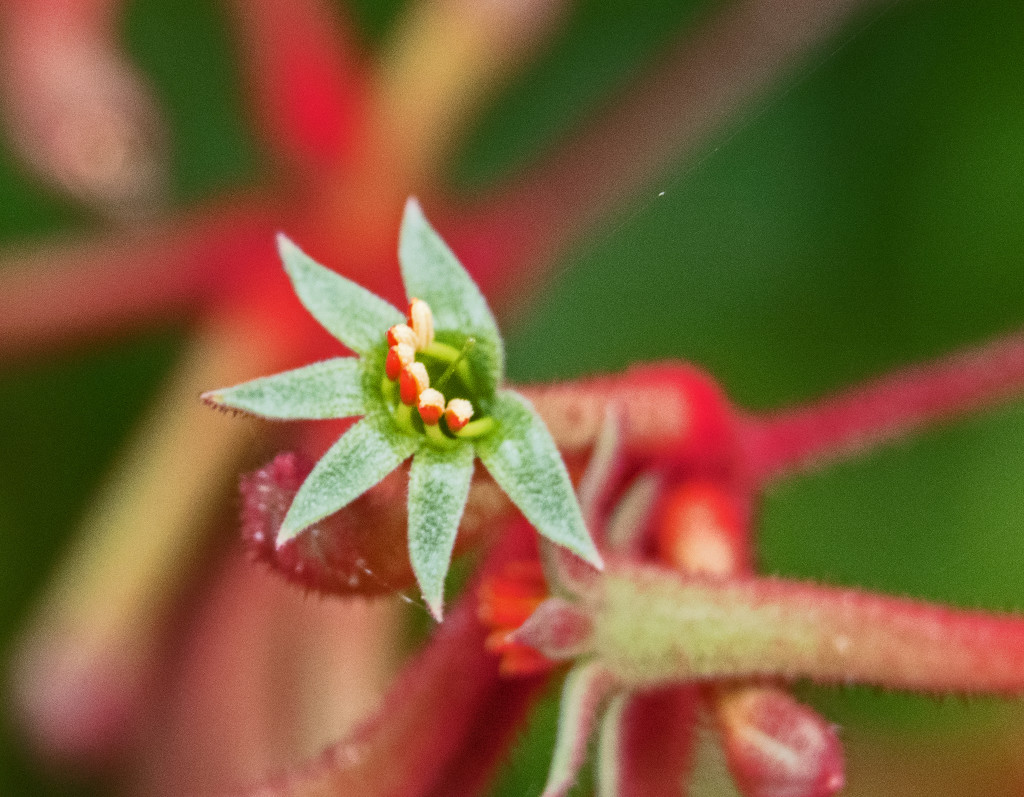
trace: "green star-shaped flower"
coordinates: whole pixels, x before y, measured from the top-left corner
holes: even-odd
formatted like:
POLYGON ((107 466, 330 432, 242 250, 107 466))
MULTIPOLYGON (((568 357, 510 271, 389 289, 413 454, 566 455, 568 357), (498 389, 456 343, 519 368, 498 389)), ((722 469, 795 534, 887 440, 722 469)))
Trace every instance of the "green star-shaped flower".
POLYGON ((525 398, 502 386, 504 371, 503 345, 494 317, 477 286, 427 220, 415 199, 408 200, 399 240, 399 259, 405 287, 411 301, 408 317, 374 294, 310 259, 283 235, 279 236, 279 252, 301 303, 334 336, 360 356, 337 358, 204 394, 204 401, 271 419, 324 419, 363 416, 322 457, 300 488, 277 534, 278 547, 325 517, 345 507, 412 456, 408 498, 409 558, 426 602, 436 618, 441 618, 444 586, 457 530, 469 492, 476 456, 540 534, 600 568, 601 559, 587 531, 566 470, 547 428, 525 398))

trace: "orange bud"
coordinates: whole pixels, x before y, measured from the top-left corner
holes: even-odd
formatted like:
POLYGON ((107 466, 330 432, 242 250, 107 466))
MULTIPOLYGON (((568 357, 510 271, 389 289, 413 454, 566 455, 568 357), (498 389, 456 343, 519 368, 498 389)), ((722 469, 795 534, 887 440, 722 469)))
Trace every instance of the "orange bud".
POLYGON ((406 344, 414 349, 416 348, 417 338, 416 334, 411 327, 405 324, 400 324, 391 327, 387 332, 387 341, 389 346, 395 346, 401 344, 406 344))
POLYGON ((659 556, 664 563, 687 573, 702 573, 719 576, 731 575, 746 569, 742 518, 731 497, 723 488, 712 482, 697 481, 684 484, 671 492, 663 509, 657 539, 659 556))
POLYGON ((537 608, 547 596, 547 586, 539 560, 518 560, 506 563, 502 570, 484 578, 478 589, 478 616, 481 622, 491 630, 485 641, 486 649, 500 656, 499 671, 505 677, 525 676, 549 670, 557 664, 538 651, 512 638, 512 634, 537 608))
POLYGON ((410 303, 408 313, 409 324, 416 336, 416 350, 422 350, 428 347, 434 340, 434 321, 432 312, 427 302, 413 297, 410 303))
POLYGON ((390 346, 385 364, 385 371, 388 378, 394 380, 398 378, 402 370, 407 366, 412 364, 415 360, 415 351, 413 346, 403 343, 390 346))
POLYGON ((431 426, 437 424, 440 419, 444 409, 445 402, 443 394, 438 390, 431 388, 427 388, 420 393, 418 403, 418 409, 420 416, 424 423, 431 426))
POLYGON ((402 402, 408 405, 417 405, 420 394, 429 387, 429 376, 424 365, 418 362, 412 362, 401 370, 399 382, 400 388, 400 397, 402 402))
POLYGON ((448 402, 447 407, 444 412, 444 416, 449 429, 453 432, 460 430, 467 424, 474 414, 474 410, 470 401, 462 398, 453 398, 448 402))

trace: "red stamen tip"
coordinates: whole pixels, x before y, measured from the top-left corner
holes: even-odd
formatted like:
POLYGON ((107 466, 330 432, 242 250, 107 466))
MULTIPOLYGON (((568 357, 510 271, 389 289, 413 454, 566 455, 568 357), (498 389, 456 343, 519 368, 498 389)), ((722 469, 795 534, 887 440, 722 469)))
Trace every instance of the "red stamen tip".
POLYGON ((445 402, 443 394, 438 390, 431 388, 427 388, 420 393, 418 404, 418 409, 420 416, 424 423, 431 426, 438 423, 444 411, 445 402))
POLYGON ((412 362, 401 370, 399 379, 400 391, 400 398, 403 403, 409 405, 416 405, 421 393, 429 387, 429 376, 424 365, 418 362, 412 362))
POLYGON ((415 361, 415 352, 414 347, 404 343, 401 343, 390 346, 385 364, 385 371, 388 378, 392 380, 398 379, 403 369, 415 361))
POLYGON ((444 412, 444 416, 449 429, 454 432, 463 428, 470 420, 474 414, 474 410, 471 402, 466 399, 460 398, 453 398, 448 403, 447 407, 444 412))

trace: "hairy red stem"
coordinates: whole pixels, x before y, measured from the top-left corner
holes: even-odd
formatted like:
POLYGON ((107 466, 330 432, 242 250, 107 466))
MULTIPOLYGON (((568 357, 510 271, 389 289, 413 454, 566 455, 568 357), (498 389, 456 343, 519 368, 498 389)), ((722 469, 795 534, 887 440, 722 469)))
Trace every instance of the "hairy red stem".
MULTIPOLYGON (((471 585, 423 650, 406 665, 378 713, 349 736, 300 769, 273 780, 247 793, 252 797, 315 797, 355 793, 364 797, 415 797, 444 792, 444 772, 472 745, 472 733, 489 724, 498 739, 507 738, 499 726, 514 727, 527 708, 514 693, 510 711, 502 695, 504 683, 499 679, 496 656, 485 649, 484 641, 488 631, 478 619, 476 589, 471 585)), ((532 541, 521 524, 511 525, 481 571, 487 574, 507 561, 527 555, 532 541)))
POLYGON ((271 241, 274 229, 267 209, 258 201, 238 201, 200 209, 160 227, 77 244, 52 246, 23 255, 8 253, 0 264, 0 356, 9 357, 35 348, 56 345, 88 335, 95 335, 192 308, 206 300, 240 268, 253 266, 253 249, 255 241, 271 241))
POLYGON ((910 367, 814 403, 770 413, 747 421, 741 438, 747 467, 756 482, 772 481, 791 472, 815 468, 901 438, 927 427, 1003 402, 1024 393, 1024 333, 1019 332, 923 365, 910 367))
POLYGON ((265 143, 292 168, 298 166, 308 170, 320 170, 336 166, 339 158, 353 143, 357 117, 362 116, 366 77, 351 34, 333 5, 321 0, 261 0, 255 3, 236 0, 232 3, 239 30, 241 51, 253 105, 265 143))

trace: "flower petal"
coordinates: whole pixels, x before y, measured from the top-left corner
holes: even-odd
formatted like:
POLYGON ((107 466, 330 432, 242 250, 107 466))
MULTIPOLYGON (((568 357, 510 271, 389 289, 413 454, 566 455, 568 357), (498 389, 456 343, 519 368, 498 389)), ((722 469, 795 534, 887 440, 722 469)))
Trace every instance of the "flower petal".
POLYGON ((457 531, 467 500, 474 467, 474 451, 470 444, 462 444, 449 449, 440 450, 430 445, 423 445, 414 457, 410 472, 408 502, 409 557, 423 596, 431 612, 439 622, 442 618, 445 579, 448 572, 457 531))
POLYGON ((365 414, 366 409, 363 384, 364 370, 359 360, 353 357, 341 357, 246 382, 233 387, 207 392, 201 397, 208 403, 270 419, 323 419, 342 418, 365 414))
POLYGON ((501 391, 495 398, 491 413, 499 427, 477 442, 477 452, 494 479, 540 534, 557 544, 567 548, 597 568, 603 567, 602 560, 586 528, 565 466, 547 428, 526 399, 511 391, 501 391))
POLYGON ((314 261, 283 234, 278 234, 278 248, 286 271, 301 302, 320 324, 339 340, 354 351, 361 354, 382 343, 389 328, 404 321, 404 315, 390 304, 366 289, 314 261))
POLYGON ((337 511, 378 483, 416 450, 420 440, 391 430, 375 418, 368 417, 359 421, 338 440, 318 462, 297 493, 278 533, 277 546, 283 545, 312 524, 337 511))
POLYGON ((585 759, 589 740, 598 723, 599 716, 616 686, 614 680, 596 661, 577 665, 570 670, 564 683, 559 710, 559 718, 555 749, 547 781, 542 797, 563 797, 575 783, 579 771, 585 759))
POLYGON ((438 330, 455 330, 475 338, 476 344, 469 358, 479 366, 479 372, 487 375, 490 389, 494 389, 501 379, 503 372, 503 347, 498 327, 488 304, 475 283, 446 244, 427 221, 418 202, 411 198, 406 205, 399 240, 399 259, 407 296, 425 300, 433 311, 435 326, 438 330))

